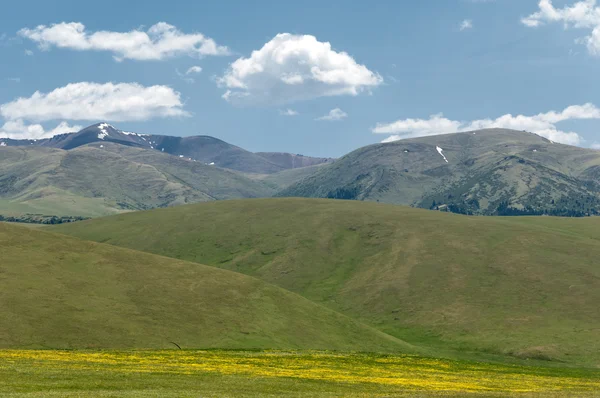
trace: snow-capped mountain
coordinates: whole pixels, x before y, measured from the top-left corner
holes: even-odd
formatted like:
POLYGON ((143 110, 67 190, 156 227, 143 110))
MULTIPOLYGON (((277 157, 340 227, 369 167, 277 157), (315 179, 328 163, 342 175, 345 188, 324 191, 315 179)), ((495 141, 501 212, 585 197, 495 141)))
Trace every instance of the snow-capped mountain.
POLYGON ((51 138, 38 140, 28 140, 0 139, 0 146, 34 146, 49 147, 68 150, 95 143, 109 142, 159 151, 194 161, 229 169, 251 173, 268 174, 290 169, 328 162, 332 159, 307 157, 302 155, 263 153, 253 153, 213 137, 207 136, 200 136, 182 137, 162 135, 152 135, 123 131, 108 123, 100 122, 85 128, 78 132, 58 135, 51 138), (293 158, 291 162, 288 158, 293 158))

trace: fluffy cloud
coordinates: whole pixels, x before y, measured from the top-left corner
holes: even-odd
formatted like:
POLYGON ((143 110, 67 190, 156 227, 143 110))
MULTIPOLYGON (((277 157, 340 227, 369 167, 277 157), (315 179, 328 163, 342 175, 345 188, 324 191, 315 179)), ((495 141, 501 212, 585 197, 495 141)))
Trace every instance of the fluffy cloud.
POLYGON ((556 124, 563 121, 580 119, 600 119, 600 109, 594 105, 589 104, 569 106, 560 112, 551 111, 532 116, 506 114, 495 119, 483 119, 467 122, 448 119, 441 114, 431 116, 429 119, 405 119, 390 123, 378 123, 372 132, 382 134, 393 134, 382 142, 389 142, 407 138, 449 133, 455 133, 490 128, 501 128, 530 131, 556 142, 572 145, 579 145, 584 141, 576 132, 566 132, 558 129, 556 124))
POLYGON ((459 30, 462 31, 469 29, 472 29, 473 27, 472 21, 467 19, 468 20, 463 20, 460 25, 459 30))
POLYGON ((538 6, 540 10, 522 19, 521 22, 528 27, 539 27, 545 23, 562 22, 565 28, 571 27, 591 30, 590 35, 582 38, 577 41, 587 45, 588 51, 593 55, 600 56, 600 7, 596 6, 596 0, 587 0, 579 1, 570 6, 566 6, 563 8, 556 8, 553 4, 551 0, 540 0, 538 6))
POLYGON ((36 122, 54 120, 96 120, 119 121, 139 121, 157 117, 187 116, 187 112, 183 110, 180 94, 169 87, 159 85, 147 87, 134 83, 108 83, 102 84, 86 82, 70 84, 47 93, 36 92, 29 98, 19 98, 11 102, 0 105, 0 115, 7 120, 16 120, 21 119, 36 122))
POLYGON ((284 110, 280 110, 280 115, 287 116, 297 116, 299 113, 297 111, 287 108, 289 109, 284 110))
POLYGON ((47 50, 53 47, 64 48, 82 51, 89 50, 111 52, 118 62, 124 59, 141 60, 159 60, 180 55, 188 55, 197 57, 211 55, 226 55, 230 53, 227 47, 217 45, 213 39, 207 37, 200 33, 185 34, 175 27, 164 22, 160 22, 150 27, 148 31, 134 30, 127 32, 100 31, 88 33, 82 23, 76 22, 62 22, 51 26, 41 25, 31 29, 25 28, 20 30, 18 34, 37 43, 41 49, 47 50))
POLYGON ((63 121, 53 129, 49 130, 45 130, 43 126, 39 124, 32 124, 26 125, 23 120, 19 120, 7 121, 4 125, 0 127, 0 138, 23 139, 39 139, 51 137, 55 135, 79 131, 84 127, 78 125, 70 126, 67 122, 63 121))
POLYGON ((328 121, 338 121, 343 119, 347 117, 347 113, 343 111, 339 108, 336 108, 331 110, 328 114, 318 118, 315 120, 328 121))
POLYGON ((233 62, 223 76, 217 79, 219 85, 227 89, 223 96, 227 101, 243 104, 279 104, 325 96, 350 95, 354 96, 381 84, 383 80, 380 75, 369 70, 366 66, 359 64, 347 53, 333 51, 330 43, 318 41, 314 36, 283 33, 276 36, 259 50, 253 51, 249 58, 242 57, 233 62))

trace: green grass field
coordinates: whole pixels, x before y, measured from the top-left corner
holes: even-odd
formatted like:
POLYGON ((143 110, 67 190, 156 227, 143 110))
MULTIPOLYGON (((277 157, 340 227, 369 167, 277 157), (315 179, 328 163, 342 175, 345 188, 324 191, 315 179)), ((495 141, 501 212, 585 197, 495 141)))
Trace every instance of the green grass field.
POLYGON ((529 397, 598 396, 600 389, 600 373, 591 371, 514 366, 433 359, 423 357, 311 351, 190 351, 186 350, 150 351, 30 351, 0 350, 0 394, 4 397, 149 397, 281 397, 381 397, 402 396, 421 397, 454 396, 497 397, 508 396, 529 397))
POLYGON ((327 396, 332 397, 448 396, 527 397, 600 396, 600 312, 599 219, 470 217, 374 203, 307 199, 267 199, 215 202, 119 215, 39 229, 0 222, 0 396, 31 397, 327 396))
POLYGON ((399 340, 283 289, 242 274, 187 262, 45 232, 48 229, 33 229, 0 222, 0 348, 175 348, 175 343, 185 348, 238 348, 320 349, 415 352, 414 348, 399 340))
POLYGON ((397 206, 363 202, 301 199, 265 199, 210 203, 126 214, 55 227, 50 230, 88 239, 231 270, 253 276, 299 294, 317 303, 367 324, 387 334, 427 350, 430 355, 466 358, 538 359, 549 363, 595 367, 600 366, 600 308, 597 304, 600 300, 600 242, 595 234, 600 228, 600 219, 470 217, 397 206))

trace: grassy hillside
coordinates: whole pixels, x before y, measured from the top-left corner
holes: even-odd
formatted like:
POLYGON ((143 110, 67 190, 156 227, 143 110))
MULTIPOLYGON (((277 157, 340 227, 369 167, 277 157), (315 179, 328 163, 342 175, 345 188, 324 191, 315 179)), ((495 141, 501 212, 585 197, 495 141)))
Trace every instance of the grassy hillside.
POLYGON ((369 328, 297 295, 248 276, 201 265, 91 242, 8 224, 0 223, 0 348, 175 348, 172 341, 185 348, 227 347, 232 348, 312 348, 350 350, 412 351, 410 347, 398 340, 369 328))
POLYGON ((224 268, 251 275, 298 293, 316 302, 370 324, 396 337, 442 351, 447 348, 503 354, 515 357, 545 359, 600 366, 600 342, 597 337, 600 329, 600 265, 600 242, 592 233, 600 228, 600 219, 508 218, 473 217, 365 202, 300 199, 265 199, 217 202, 127 214, 55 227, 51 230, 84 238, 224 268), (573 233, 582 225, 590 234, 573 233))
POLYGON ((111 143, 97 143, 67 151, 47 148, 0 147, 0 214, 7 215, 27 213, 39 213, 47 215, 87 216, 91 217, 127 211, 223 199, 269 196, 273 192, 264 183, 252 180, 230 171, 169 155, 153 150, 137 148, 111 143))
POLYGON ((431 136, 373 145, 358 149, 282 191, 278 196, 292 196, 363 200, 410 205, 427 208, 435 207, 463 213, 492 215, 529 214, 583 215, 600 213, 600 151, 558 144, 531 133, 500 129, 491 129, 466 133, 431 136))

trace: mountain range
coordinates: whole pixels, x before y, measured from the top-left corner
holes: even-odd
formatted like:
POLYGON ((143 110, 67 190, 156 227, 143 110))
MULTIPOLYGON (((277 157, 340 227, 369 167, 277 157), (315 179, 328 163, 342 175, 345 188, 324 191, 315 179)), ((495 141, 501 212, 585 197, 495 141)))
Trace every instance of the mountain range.
POLYGON ((408 139, 362 147, 338 159, 312 157, 288 153, 252 152, 209 136, 178 137, 163 135, 147 135, 122 131, 106 123, 98 123, 76 133, 64 134, 41 140, 0 139, 0 215, 39 214, 58 216, 94 217, 122 212, 214 200, 268 197, 308 197, 374 201, 474 215, 543 215, 582 216, 600 214, 600 151, 559 144, 532 133, 501 129, 492 129, 408 139))
POLYGON ((577 216, 598 214, 600 210, 600 151, 559 144, 532 133, 502 129, 488 129, 464 133, 430 136, 368 146, 352 152, 330 165, 319 169, 313 174, 281 191, 277 195, 375 201, 451 211, 459 213, 489 215, 539 215, 543 214, 577 216))
POLYGON ((0 139, 0 145, 11 146, 32 146, 45 147, 69 150, 97 142, 110 142, 128 146, 154 150, 181 157, 242 172, 264 174, 274 173, 279 171, 329 162, 331 158, 317 158, 305 156, 298 154, 261 152, 262 153, 253 153, 210 136, 199 136, 181 137, 162 135, 141 134, 119 130, 107 123, 97 123, 76 133, 62 134, 47 139, 33 140, 0 139))

